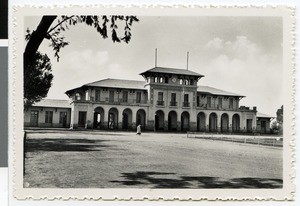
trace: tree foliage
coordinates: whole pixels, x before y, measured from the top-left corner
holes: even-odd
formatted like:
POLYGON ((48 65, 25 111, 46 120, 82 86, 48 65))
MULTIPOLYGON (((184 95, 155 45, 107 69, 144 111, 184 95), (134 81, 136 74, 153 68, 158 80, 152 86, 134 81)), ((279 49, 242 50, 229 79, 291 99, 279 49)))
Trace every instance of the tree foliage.
POLYGON ((69 16, 43 16, 35 31, 31 31, 27 28, 25 38, 28 41, 26 45, 23 57, 24 59, 24 83, 24 92, 24 101, 28 105, 39 101, 46 96, 50 87, 53 76, 51 73, 51 69, 49 70, 50 61, 48 57, 38 52, 38 48, 44 39, 50 40, 49 46, 53 48, 55 56, 58 62, 60 57, 59 54, 61 49, 70 44, 64 37, 63 32, 71 27, 82 23, 92 27, 99 33, 101 37, 105 39, 110 36, 113 42, 121 43, 122 42, 128 43, 131 39, 131 28, 134 22, 139 22, 138 18, 135 16, 128 16, 116 15, 108 16, 104 15, 100 16, 90 15, 86 16, 80 15, 73 15, 69 16), (35 82, 35 84, 43 85, 36 91, 27 83, 32 81, 46 81, 45 83, 41 82, 35 82), (38 71, 42 71, 46 72, 44 78, 41 77, 38 71), (118 23, 123 22, 123 27, 119 28, 118 23), (56 19, 57 21, 54 26, 52 25, 56 19), (33 65, 39 66, 34 69, 33 65), (124 32, 120 34, 120 30, 124 32), (47 68, 43 68, 43 66, 47 66, 47 68), (52 77, 50 81, 50 73, 52 77))
POLYGON ((279 127, 279 123, 277 122, 277 118, 276 118, 272 119, 272 121, 270 123, 270 128, 272 133, 278 133, 279 131, 278 132, 279 127))
POLYGON ((277 115, 276 120, 278 124, 278 132, 279 134, 283 134, 283 104, 280 109, 277 110, 276 115, 277 115))
POLYGON ((272 132, 272 133, 276 133, 282 135, 283 133, 283 106, 282 104, 281 108, 278 109, 276 113, 276 118, 273 119, 270 123, 270 128, 272 132))
POLYGON ((29 106, 36 102, 40 101, 41 99, 46 97, 49 89, 52 83, 53 77, 51 73, 52 70, 50 61, 49 57, 45 54, 41 54, 40 52, 36 52, 36 54, 34 57, 34 61, 30 62, 32 63, 25 68, 24 69, 24 105, 25 109, 29 106))
MULTIPOLYGON (((44 28, 43 31, 44 38, 45 38, 51 41, 50 45, 53 49, 58 62, 60 57, 59 53, 61 49, 69 44, 69 42, 65 40, 62 32, 69 28, 78 24, 85 23, 86 25, 94 27, 97 32, 105 39, 109 37, 108 33, 109 29, 111 33, 111 38, 113 42, 124 42, 128 43, 131 39, 131 27, 133 23, 139 21, 136 16, 124 16, 120 15, 118 16, 114 15, 110 16, 102 15, 104 16, 81 16, 74 15, 70 16, 62 16, 58 17, 54 16, 44 16, 41 21, 39 26, 47 25, 57 19, 57 24, 52 27, 48 27, 46 34, 44 28), (119 21, 124 23, 123 34, 118 34, 117 30, 119 29, 118 22, 119 21)), ((36 35, 37 32, 42 33, 37 30, 32 32, 27 28, 26 40, 30 40, 33 35, 36 35)), ((29 47, 31 43, 27 43, 27 47, 29 47)))
POLYGON ((279 123, 283 123, 283 104, 280 109, 278 109, 276 113, 277 117, 276 118, 279 123))

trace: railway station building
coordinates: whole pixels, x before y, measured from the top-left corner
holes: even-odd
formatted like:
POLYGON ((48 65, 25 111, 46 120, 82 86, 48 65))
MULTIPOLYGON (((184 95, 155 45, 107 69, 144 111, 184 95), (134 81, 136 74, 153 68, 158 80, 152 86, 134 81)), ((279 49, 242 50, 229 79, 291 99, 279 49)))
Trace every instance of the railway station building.
MULTIPOLYGON (((155 67, 139 74, 144 78, 144 81, 129 80, 121 79, 104 79, 94 82, 85 84, 79 87, 66 91, 69 101, 65 99, 64 107, 57 108, 52 104, 53 108, 44 106, 44 110, 51 110, 56 116, 57 121, 51 126, 68 127, 75 129, 80 128, 106 130, 135 130, 137 125, 141 125, 143 130, 154 131, 163 131, 176 132, 180 131, 203 132, 213 132, 252 133, 256 132, 265 133, 270 133, 270 121, 271 117, 264 115, 257 116, 257 107, 248 107, 239 105, 240 100, 246 97, 242 95, 207 86, 202 86, 199 82, 204 76, 195 72, 188 70, 160 67, 155 67), (65 112, 66 120, 62 125, 61 112, 65 112)), ((42 107, 37 103, 28 110, 25 120, 25 126, 29 126, 33 124, 37 126, 44 125, 42 115, 39 121, 39 113, 42 107), (32 113, 33 110, 38 113, 32 113)))

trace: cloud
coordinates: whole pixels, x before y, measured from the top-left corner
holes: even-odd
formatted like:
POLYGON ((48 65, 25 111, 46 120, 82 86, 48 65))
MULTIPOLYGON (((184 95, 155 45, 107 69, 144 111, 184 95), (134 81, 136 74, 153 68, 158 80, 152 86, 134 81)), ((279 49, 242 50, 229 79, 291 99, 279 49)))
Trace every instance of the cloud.
POLYGON ((232 51, 233 51, 236 56, 241 57, 248 57, 255 54, 259 53, 260 51, 258 47, 255 43, 253 43, 244 36, 237 36, 235 41, 233 42, 226 42, 227 48, 232 51))
POLYGON ((213 38, 215 39, 211 40, 208 42, 207 43, 205 46, 205 48, 210 49, 214 49, 218 50, 223 48, 224 44, 224 43, 223 39, 217 38, 213 38))
POLYGON ((103 75, 107 75, 106 65, 109 60, 109 56, 107 51, 100 50, 94 51, 90 49, 89 49, 79 51, 77 50, 64 54, 64 58, 61 58, 61 62, 52 61, 52 65, 54 77, 52 87, 50 88, 48 96, 55 96, 58 98, 66 98, 64 92, 69 89, 77 87, 87 83, 101 79, 103 75))
POLYGON ((65 56, 64 58, 66 63, 70 65, 71 68, 77 69, 77 68, 81 69, 85 67, 94 67, 92 66, 98 67, 104 65, 109 59, 108 52, 106 51, 96 51, 96 52, 90 49, 85 49, 87 50, 77 51, 73 51, 65 56))
POLYGON ((271 114, 274 114, 278 108, 277 107, 283 103, 282 91, 282 66, 281 57, 271 53, 264 53, 262 49, 256 44, 244 36, 237 36, 234 41, 226 41, 219 38, 215 38, 208 42, 208 46, 204 49, 208 51, 207 58, 209 59, 203 67, 206 77, 201 80, 201 84, 205 85, 205 84, 222 89, 248 96, 241 101, 241 105, 252 106, 258 106, 259 111, 271 114), (216 79, 223 80, 221 81, 216 81, 216 79))
POLYGON ((247 37, 243 36, 237 36, 235 40, 233 41, 226 41, 222 39, 217 37, 207 42, 204 48, 211 56, 216 55, 226 54, 228 56, 234 58, 248 58, 260 52, 260 48, 254 43, 250 41, 247 37))

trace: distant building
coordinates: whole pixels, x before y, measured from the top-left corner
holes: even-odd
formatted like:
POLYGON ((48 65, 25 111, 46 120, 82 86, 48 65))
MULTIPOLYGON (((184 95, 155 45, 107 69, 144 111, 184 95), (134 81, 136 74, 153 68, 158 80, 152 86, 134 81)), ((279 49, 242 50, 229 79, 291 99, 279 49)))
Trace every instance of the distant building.
POLYGON ((47 120, 45 111, 52 112, 53 121, 52 126, 61 126, 60 113, 64 111, 67 112, 67 123, 62 126, 70 126, 71 129, 81 128, 123 130, 134 130, 138 124, 142 125, 143 130, 158 131, 174 131, 223 132, 256 132, 258 128, 260 132, 266 133, 270 132, 270 118, 266 117, 257 117, 257 107, 250 108, 243 106, 239 106, 239 101, 246 96, 206 86, 198 86, 198 81, 205 76, 189 70, 156 67, 139 74, 144 77, 145 81, 141 81, 114 79, 106 79, 86 84, 80 87, 69 90, 66 93, 70 99, 69 103, 65 103, 57 107, 52 102, 53 108, 49 105, 42 106, 38 103, 25 113, 25 126, 33 126, 32 122, 37 126, 50 126, 49 123, 43 122, 43 119, 47 120), (41 121, 31 121, 31 118, 36 119, 36 115, 33 111, 37 111, 37 107, 42 115, 38 117, 41 121), (260 123, 259 129, 257 123, 260 123))
POLYGON ((45 99, 35 104, 24 111, 24 126, 27 127, 61 127, 66 128, 70 127, 71 113, 71 106, 68 100, 55 100, 45 99))
POLYGON ((263 114, 259 112, 257 112, 257 127, 256 129, 258 133, 269 133, 271 132, 270 128, 270 124, 272 119, 276 117, 273 117, 269 115, 263 114))

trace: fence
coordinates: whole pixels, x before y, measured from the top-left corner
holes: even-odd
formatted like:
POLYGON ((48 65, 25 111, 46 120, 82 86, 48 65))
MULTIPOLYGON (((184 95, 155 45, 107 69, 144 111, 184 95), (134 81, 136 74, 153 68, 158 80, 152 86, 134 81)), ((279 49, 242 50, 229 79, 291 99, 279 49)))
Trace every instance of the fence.
POLYGON ((209 140, 224 141, 234 142, 238 143, 251 144, 261 145, 277 147, 283 147, 283 138, 279 136, 270 136, 250 135, 242 135, 244 134, 238 135, 230 134, 206 133, 192 132, 188 132, 187 135, 188 138, 205 139, 209 140))

